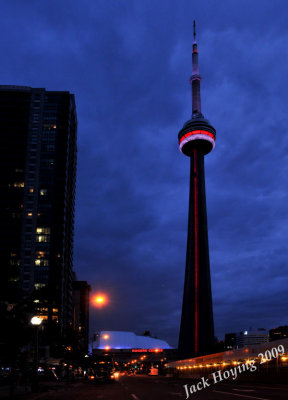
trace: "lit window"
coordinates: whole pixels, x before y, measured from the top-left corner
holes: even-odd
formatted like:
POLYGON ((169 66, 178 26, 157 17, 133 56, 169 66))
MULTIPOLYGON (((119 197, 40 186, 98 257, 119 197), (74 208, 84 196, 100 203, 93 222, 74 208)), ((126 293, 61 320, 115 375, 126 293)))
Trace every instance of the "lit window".
POLYGON ((49 266, 49 260, 43 259, 36 259, 35 261, 35 265, 38 266, 49 266))
POLYGON ((34 188, 30 188, 29 191, 31 193, 35 192, 34 191, 34 188))
POLYGON ((15 187, 19 187, 17 188, 22 187, 20 188, 24 187, 24 182, 15 182, 13 186, 15 187))
POLYGON ((39 307, 41 308, 37 308, 38 311, 43 312, 48 312, 48 308, 44 307, 39 307))
MULTIPOLYGON (((48 316, 46 315, 37 315, 35 316, 43 320, 48 320, 48 316)), ((40 284, 36 284, 34 285, 36 289, 36 285, 42 285, 40 284)))
POLYGON ((46 284, 42 283, 35 283, 34 286, 36 290, 46 287, 46 284))
POLYGON ((43 196, 47 195, 47 189, 40 189, 40 195, 43 196))
POLYGON ((39 242, 50 242, 50 237, 47 235, 40 235, 36 237, 36 241, 39 242))
POLYGON ((50 234, 50 228, 46 227, 37 227, 36 232, 39 234, 50 234))
POLYGON ((32 217, 34 215, 32 214, 34 213, 31 212, 27 213, 28 218, 29 217, 32 217))

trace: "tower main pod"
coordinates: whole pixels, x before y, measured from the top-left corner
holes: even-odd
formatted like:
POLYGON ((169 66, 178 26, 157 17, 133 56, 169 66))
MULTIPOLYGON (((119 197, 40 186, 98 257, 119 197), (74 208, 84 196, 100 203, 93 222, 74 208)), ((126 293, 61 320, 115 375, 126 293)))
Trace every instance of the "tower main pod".
POLYGON ((192 118, 186 122, 178 135, 180 151, 190 158, 190 183, 188 229, 186 263, 184 289, 181 322, 178 348, 181 358, 187 358, 209 353, 214 342, 214 329, 211 286, 209 254, 205 186, 204 156, 213 150, 215 144, 216 132, 212 125, 204 117, 201 111, 200 82, 201 78, 198 65, 198 53, 194 20, 194 39, 192 57, 192 75, 190 80, 192 88, 192 118))

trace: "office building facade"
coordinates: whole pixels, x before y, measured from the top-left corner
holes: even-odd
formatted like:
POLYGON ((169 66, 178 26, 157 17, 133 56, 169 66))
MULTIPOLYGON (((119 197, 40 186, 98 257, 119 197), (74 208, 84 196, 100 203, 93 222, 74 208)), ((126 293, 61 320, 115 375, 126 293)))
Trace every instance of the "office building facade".
POLYGON ((236 348, 240 348, 248 346, 251 346, 269 342, 269 333, 266 329, 262 328, 258 328, 257 330, 251 330, 243 331, 237 334, 236 339, 236 348))

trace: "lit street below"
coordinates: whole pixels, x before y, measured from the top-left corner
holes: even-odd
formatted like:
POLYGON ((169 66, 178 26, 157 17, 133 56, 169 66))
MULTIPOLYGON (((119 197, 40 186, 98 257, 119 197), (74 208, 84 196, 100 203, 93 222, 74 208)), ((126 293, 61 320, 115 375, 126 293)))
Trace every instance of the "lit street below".
MULTIPOLYGON (((57 390, 57 384, 53 386, 53 390, 41 393, 16 395, 18 399, 29 399, 34 400, 39 399, 43 400, 56 399, 83 400, 157 400, 187 399, 183 385, 188 385, 188 389, 192 384, 196 384, 200 380, 194 381, 190 379, 179 379, 156 376, 137 375, 135 376, 121 376, 117 382, 113 383, 105 383, 79 382, 74 384, 64 385, 60 384, 57 390)), ((288 385, 274 384, 265 384, 241 383, 236 381, 223 384, 216 384, 199 392, 189 395, 189 399, 218 400, 244 399, 251 400, 272 400, 287 399, 288 385)), ((5 398, 4 397, 2 391, 1 398, 5 398)))

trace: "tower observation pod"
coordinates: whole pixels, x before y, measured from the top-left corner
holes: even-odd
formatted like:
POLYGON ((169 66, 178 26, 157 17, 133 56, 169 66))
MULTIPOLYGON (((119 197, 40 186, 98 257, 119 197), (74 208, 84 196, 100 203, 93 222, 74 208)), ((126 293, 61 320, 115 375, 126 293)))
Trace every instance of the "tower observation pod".
POLYGON ((215 146, 216 132, 214 128, 204 116, 201 111, 201 102, 200 89, 201 77, 199 73, 198 54, 195 25, 194 20, 194 38, 192 54, 192 75, 190 79, 192 90, 192 117, 184 125, 178 135, 180 151, 190 158, 190 182, 189 205, 186 263, 184 289, 178 349, 181 358, 188 358, 210 353, 214 342, 214 329, 210 269, 207 221, 205 186, 204 156, 213 150, 215 146))

